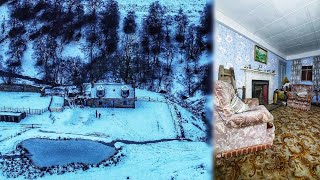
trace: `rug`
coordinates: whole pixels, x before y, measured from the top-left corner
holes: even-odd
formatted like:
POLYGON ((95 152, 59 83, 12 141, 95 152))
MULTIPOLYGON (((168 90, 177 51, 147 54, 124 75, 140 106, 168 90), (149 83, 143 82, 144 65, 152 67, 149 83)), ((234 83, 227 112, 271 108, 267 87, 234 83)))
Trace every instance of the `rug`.
POLYGON ((254 153, 226 159, 221 159, 215 160, 214 171, 215 180, 225 179, 229 180, 236 179, 313 179, 320 179, 320 107, 312 106, 311 111, 308 112, 294 109, 289 107, 282 106, 270 112, 274 115, 275 133, 275 137, 272 148, 254 153))

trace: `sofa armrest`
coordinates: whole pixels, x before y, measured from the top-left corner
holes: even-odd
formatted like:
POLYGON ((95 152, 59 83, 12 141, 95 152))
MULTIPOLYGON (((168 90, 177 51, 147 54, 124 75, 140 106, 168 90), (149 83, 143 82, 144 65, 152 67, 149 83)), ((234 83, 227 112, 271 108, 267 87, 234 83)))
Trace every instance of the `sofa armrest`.
POLYGON ((264 107, 262 108, 256 109, 237 114, 233 114, 226 122, 226 125, 231 128, 238 128, 251 126, 260 124, 265 123, 272 123, 273 121, 273 117, 271 113, 264 107))
POLYGON ((311 103, 312 97, 312 95, 308 95, 307 97, 308 101, 308 103, 311 103))
POLYGON ((259 106, 259 102, 258 98, 247 98, 242 101, 250 107, 259 106))
POLYGON ((287 92, 287 98, 290 99, 294 99, 296 96, 297 95, 293 92, 287 92))

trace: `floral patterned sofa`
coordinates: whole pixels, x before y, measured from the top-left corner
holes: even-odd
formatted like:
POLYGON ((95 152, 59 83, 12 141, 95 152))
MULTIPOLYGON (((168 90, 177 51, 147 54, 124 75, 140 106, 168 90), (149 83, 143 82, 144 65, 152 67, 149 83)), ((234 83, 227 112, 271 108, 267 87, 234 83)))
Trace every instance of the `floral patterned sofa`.
POLYGON ((311 105, 312 94, 313 92, 312 87, 311 85, 297 84, 293 84, 290 92, 288 92, 287 106, 302 110, 310 111, 311 105))
POLYGON ((263 105, 259 105, 257 98, 249 99, 245 99, 244 102, 249 105, 249 111, 236 114, 230 104, 233 97, 236 96, 234 90, 230 84, 219 80, 215 82, 214 91, 215 98, 214 102, 215 106, 214 111, 215 124, 214 125, 214 149, 215 157, 219 158, 224 157, 230 157, 262 150, 269 148, 273 145, 274 133, 275 128, 273 124, 273 116, 263 105))

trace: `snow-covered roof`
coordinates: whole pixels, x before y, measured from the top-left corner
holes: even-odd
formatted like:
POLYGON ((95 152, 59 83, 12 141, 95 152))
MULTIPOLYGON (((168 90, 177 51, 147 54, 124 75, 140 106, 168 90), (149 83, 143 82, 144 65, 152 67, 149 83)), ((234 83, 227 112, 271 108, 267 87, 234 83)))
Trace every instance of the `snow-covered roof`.
POLYGON ((80 93, 80 89, 76 86, 65 86, 65 89, 67 89, 68 93, 80 93))
POLYGON ((121 90, 128 91, 126 90, 130 90, 128 86, 124 85, 125 86, 122 86, 121 90))
POLYGON ((54 88, 48 87, 44 89, 45 94, 62 94, 62 95, 66 93, 66 92, 71 93, 80 93, 80 89, 78 87, 74 86, 59 86, 55 87, 52 87, 54 88))
POLYGON ((65 90, 63 88, 55 87, 51 89, 46 89, 44 90, 45 94, 63 94, 61 95, 65 94, 65 90))
POLYGON ((19 113, 13 112, 0 112, 0 115, 15 116, 19 116, 23 113, 17 112, 19 113))
POLYGON ((97 90, 104 90, 105 89, 103 85, 99 85, 97 88, 97 90))
POLYGON ((124 88, 125 89, 127 88, 129 90, 129 94, 128 98, 134 98, 134 91, 135 91, 132 85, 124 84, 114 84, 98 83, 94 83, 93 89, 91 83, 84 83, 84 88, 85 94, 90 95, 91 98, 97 98, 97 94, 96 96, 97 89, 100 90, 105 90, 105 96, 104 94, 103 98, 122 98, 121 94, 121 90, 124 88))

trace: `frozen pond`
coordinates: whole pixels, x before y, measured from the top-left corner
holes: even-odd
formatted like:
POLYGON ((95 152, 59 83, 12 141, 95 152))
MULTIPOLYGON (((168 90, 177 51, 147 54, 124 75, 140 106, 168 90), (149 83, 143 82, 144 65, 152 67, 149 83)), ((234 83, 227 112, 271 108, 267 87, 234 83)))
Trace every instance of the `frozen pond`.
POLYGON ((70 163, 76 163, 76 162, 88 164, 97 164, 103 160, 110 157, 115 154, 116 151, 115 148, 98 142, 89 140, 55 140, 35 138, 33 139, 28 139, 20 143, 23 147, 28 150, 31 155, 30 157, 34 165, 40 167, 46 167, 56 165, 64 165, 70 163))

